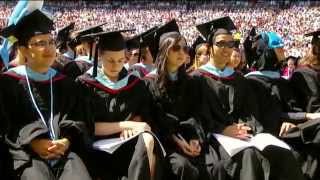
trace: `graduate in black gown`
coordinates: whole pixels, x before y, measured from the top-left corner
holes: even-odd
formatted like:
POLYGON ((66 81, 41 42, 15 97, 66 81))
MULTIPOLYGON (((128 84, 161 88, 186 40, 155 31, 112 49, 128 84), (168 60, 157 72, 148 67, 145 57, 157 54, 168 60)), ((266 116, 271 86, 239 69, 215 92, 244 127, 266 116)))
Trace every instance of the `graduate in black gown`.
POLYGON ((1 31, 1 35, 5 37, 14 36, 18 39, 18 48, 27 59, 25 66, 19 66, 1 74, 0 83, 1 103, 3 107, 0 117, 7 125, 4 131, 4 138, 13 159, 13 167, 17 178, 25 180, 30 179, 80 179, 87 180, 91 179, 85 166, 79 156, 87 143, 85 140, 88 139, 87 116, 85 104, 80 103, 80 99, 77 93, 77 86, 73 81, 58 73, 50 67, 54 61, 56 56, 55 41, 50 33, 53 28, 53 21, 38 9, 23 17, 17 24, 5 28, 1 31))
POLYGON ((290 138, 290 134, 291 136, 300 138, 298 142, 295 147, 297 148, 300 156, 300 160, 303 161, 303 172, 307 175, 309 179, 319 179, 320 170, 319 167, 319 162, 320 158, 319 154, 320 150, 319 148, 320 142, 320 120, 319 116, 320 110, 320 90, 319 86, 320 60, 320 39, 319 37, 320 31, 310 33, 306 36, 313 36, 311 44, 312 44, 312 47, 305 57, 302 60, 299 67, 295 71, 290 79, 290 83, 296 95, 298 102, 299 106, 305 114, 305 118, 306 122, 298 125, 290 129, 287 134, 290 138))
POLYGON ((71 45, 71 35, 73 28, 74 30, 75 22, 72 22, 58 31, 56 39, 56 46, 58 51, 56 60, 52 66, 52 68, 53 68, 60 72, 64 69, 65 65, 71 62, 74 58, 74 51, 70 45, 71 45))
POLYGON ((254 96, 247 96, 254 94, 253 90, 248 82, 243 76, 226 66, 230 59, 235 43, 230 31, 235 28, 229 17, 225 17, 197 26, 200 31, 207 31, 208 38, 210 46, 210 61, 205 65, 199 68, 194 74, 196 76, 204 77, 203 87, 203 92, 204 98, 202 110, 203 120, 203 126, 211 145, 219 149, 219 154, 222 163, 227 172, 226 179, 244 179, 248 180, 259 179, 303 179, 302 173, 293 155, 289 150, 276 147, 277 146, 267 146, 262 152, 257 149, 249 147, 243 150, 231 157, 224 148, 224 144, 217 143, 212 133, 220 134, 242 140, 247 140, 256 134, 269 131, 264 125, 267 122, 262 122, 259 115, 259 109, 257 106, 257 102, 254 96))
POLYGON ((203 131, 198 119, 194 116, 197 109, 199 97, 197 98, 199 91, 194 79, 187 75, 184 65, 188 49, 185 38, 179 32, 177 25, 169 23, 159 28, 156 32, 160 39, 154 43, 159 43, 159 50, 156 61, 156 69, 145 77, 147 83, 154 100, 154 117, 157 129, 157 133, 159 134, 167 152, 166 164, 167 170, 167 179, 192 180, 204 180, 209 178, 208 174, 206 170, 205 157, 206 150, 203 143, 203 131), (172 26, 177 28, 172 28, 172 26))
POLYGON ((310 143, 310 137, 303 136, 306 132, 310 132, 308 129, 318 121, 315 119, 319 118, 319 114, 311 113, 307 113, 300 107, 292 87, 287 80, 280 76, 280 69, 281 61, 285 59, 283 47, 284 45, 282 40, 279 35, 273 32, 265 32, 256 37, 253 49, 255 51, 257 59, 255 65, 256 70, 246 75, 255 89, 255 93, 260 100, 267 103, 260 105, 262 114, 266 121, 270 121, 276 119, 279 121, 279 136, 283 138, 286 142, 290 144, 295 152, 297 158, 302 165, 303 172, 308 179, 318 179, 319 177, 316 172, 319 156, 319 149, 310 143))
POLYGON ((93 63, 93 57, 95 50, 96 44, 95 40, 91 37, 86 35, 93 33, 96 33, 103 32, 103 30, 101 26, 105 25, 107 23, 103 23, 94 26, 88 27, 84 29, 74 32, 71 33, 71 42, 69 42, 69 45, 73 51, 73 60, 63 66, 62 73, 73 79, 75 79, 79 76, 83 74, 92 67, 93 63))
POLYGON ((127 66, 129 72, 133 71, 137 71, 139 72, 141 77, 143 77, 155 69, 154 62, 155 57, 153 57, 149 49, 149 44, 151 44, 153 40, 153 36, 154 32, 157 28, 158 27, 154 27, 142 33, 131 38, 126 42, 127 46, 131 46, 131 49, 136 48, 134 49, 138 49, 138 62, 134 64, 129 67, 129 63, 127 63, 128 68, 127 66))
MULTIPOLYGON (((129 73, 123 67, 125 60, 125 41, 120 31, 114 32, 106 32, 90 35, 98 39, 97 50, 95 54, 95 65, 85 74, 76 79, 82 86, 87 98, 94 108, 95 140, 119 137, 126 139, 130 137, 145 131, 151 131, 150 125, 151 119, 151 110, 150 112, 151 97, 144 82, 139 77, 139 73, 135 72, 129 73), (98 65, 98 56, 101 69, 98 65)), ((142 133, 124 144, 112 154, 98 150, 93 150, 92 155, 93 164, 97 176, 103 179, 114 179, 121 177, 134 180, 157 179, 155 173, 156 157, 158 146, 153 137, 148 133, 142 133)))

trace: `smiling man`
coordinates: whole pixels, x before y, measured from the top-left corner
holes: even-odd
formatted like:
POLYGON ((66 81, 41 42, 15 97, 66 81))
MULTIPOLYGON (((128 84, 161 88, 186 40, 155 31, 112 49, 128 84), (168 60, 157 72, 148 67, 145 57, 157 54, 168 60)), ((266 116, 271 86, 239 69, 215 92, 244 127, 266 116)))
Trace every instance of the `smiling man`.
POLYGON ((17 66, 4 73, 0 77, 0 84, 6 84, 0 87, 0 96, 3 97, 1 102, 4 106, 4 110, 1 114, 2 120, 8 124, 4 131, 5 139, 13 159, 15 173, 19 179, 27 180, 36 179, 76 179, 87 180, 91 179, 81 159, 74 150, 85 149, 81 147, 84 142, 81 135, 86 134, 86 126, 83 107, 84 103, 78 103, 80 98, 77 94, 76 86, 73 82, 50 67, 56 59, 56 49, 55 42, 50 32, 53 30, 53 21, 39 10, 35 11, 24 17, 16 24, 5 28, 0 32, 2 36, 6 37, 13 36, 17 39, 18 48, 26 59, 26 65, 17 66))

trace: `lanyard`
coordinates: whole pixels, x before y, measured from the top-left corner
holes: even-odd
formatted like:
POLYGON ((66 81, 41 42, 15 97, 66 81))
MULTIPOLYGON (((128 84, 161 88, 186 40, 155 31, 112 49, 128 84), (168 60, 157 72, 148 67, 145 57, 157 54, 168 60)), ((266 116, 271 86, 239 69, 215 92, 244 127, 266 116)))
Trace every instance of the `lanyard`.
POLYGON ((52 140, 55 140, 57 138, 55 132, 54 133, 53 122, 53 93, 52 80, 52 76, 50 76, 50 117, 49 128, 36 102, 32 92, 28 76, 26 71, 26 77, 29 93, 33 104, 39 115, 41 119, 41 120, 44 124, 49 130, 50 136, 52 140))

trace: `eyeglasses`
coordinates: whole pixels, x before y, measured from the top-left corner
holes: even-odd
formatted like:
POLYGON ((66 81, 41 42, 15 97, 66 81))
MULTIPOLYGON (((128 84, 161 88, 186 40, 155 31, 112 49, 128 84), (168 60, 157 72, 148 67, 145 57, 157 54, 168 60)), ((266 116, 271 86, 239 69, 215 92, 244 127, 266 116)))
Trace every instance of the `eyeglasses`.
POLYGON ((215 42, 215 45, 220 48, 225 48, 226 47, 231 48, 235 47, 235 41, 218 41, 220 42, 215 42))
POLYGON ((32 43, 30 43, 30 46, 33 46, 39 48, 43 48, 47 46, 55 46, 56 44, 55 40, 52 39, 48 41, 42 40, 32 43))
POLYGON ((185 52, 183 53, 188 53, 189 51, 189 47, 187 46, 174 45, 174 47, 173 45, 171 49, 176 52, 180 51, 181 49, 185 52))

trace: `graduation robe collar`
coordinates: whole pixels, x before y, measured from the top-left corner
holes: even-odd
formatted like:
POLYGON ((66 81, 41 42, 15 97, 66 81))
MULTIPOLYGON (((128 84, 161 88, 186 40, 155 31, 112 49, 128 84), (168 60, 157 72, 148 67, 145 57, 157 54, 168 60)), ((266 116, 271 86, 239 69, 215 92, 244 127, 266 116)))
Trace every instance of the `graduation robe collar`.
POLYGON ((74 57, 74 52, 71 50, 67 51, 67 52, 63 54, 63 56, 69 58, 69 59, 73 59, 74 57))
POLYGON ((170 81, 177 81, 178 79, 178 71, 173 73, 168 73, 168 74, 170 81))
POLYGON ((75 60, 74 58, 74 61, 84 61, 90 64, 92 64, 93 60, 92 58, 90 61, 89 56, 77 56, 75 60))
MULTIPOLYGON (((121 79, 116 82, 111 81, 103 72, 104 71, 100 68, 98 68, 97 75, 95 78, 95 80, 96 80, 105 87, 106 87, 112 90, 119 90, 123 88, 128 85, 129 77, 132 76, 137 76, 135 77, 140 78, 140 76, 138 72, 137 71, 133 71, 129 73, 128 74, 128 75, 121 79)), ((88 74, 92 76, 93 72, 93 67, 92 67, 87 71, 87 75, 88 74)))
POLYGON ((281 76, 279 72, 275 71, 255 71, 251 72, 245 75, 245 77, 247 77, 253 75, 268 77, 272 79, 279 79, 281 76))
POLYGON ((152 65, 146 65, 141 62, 139 63, 134 64, 134 66, 138 66, 143 68, 147 70, 149 72, 155 69, 156 68, 152 65))
POLYGON ((209 62, 204 65, 203 65, 198 69, 203 70, 218 77, 223 78, 231 76, 235 72, 234 69, 227 67, 226 67, 222 70, 219 69, 214 66, 209 62))
POLYGON ((55 76, 57 73, 57 71, 52 68, 49 68, 48 72, 44 74, 36 72, 24 65, 20 65, 20 66, 15 67, 8 70, 8 72, 14 72, 19 75, 24 76, 28 75, 27 76, 34 81, 47 81, 51 78, 55 76))
POLYGON ((145 77, 148 78, 152 78, 156 76, 157 76, 157 69, 156 68, 150 72, 148 74, 147 73, 145 77))

